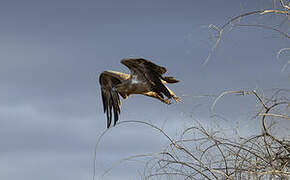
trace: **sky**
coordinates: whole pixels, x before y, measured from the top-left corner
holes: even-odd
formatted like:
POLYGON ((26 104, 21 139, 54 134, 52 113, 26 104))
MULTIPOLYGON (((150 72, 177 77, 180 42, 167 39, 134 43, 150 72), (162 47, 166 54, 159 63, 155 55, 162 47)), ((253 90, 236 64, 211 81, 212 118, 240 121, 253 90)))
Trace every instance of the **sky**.
MULTIPOLYGON (((129 73, 128 69, 120 63, 121 58, 142 57, 167 68, 167 75, 176 77, 181 82, 168 86, 182 99, 182 103, 175 103, 168 105, 144 96, 133 96, 122 103, 120 121, 137 120, 151 123, 161 128, 174 138, 188 125, 192 125, 196 119, 207 127, 215 127, 220 124, 225 128, 230 128, 239 124, 240 131, 246 135, 260 130, 260 121, 250 119, 257 107, 254 97, 228 96, 217 103, 215 111, 226 118, 211 118, 209 109, 215 98, 204 95, 216 95, 229 90, 250 90, 257 89, 266 94, 275 88, 289 89, 289 69, 281 71, 287 59, 287 54, 281 54, 281 58, 277 60, 276 55, 281 48, 289 47, 289 41, 273 31, 246 27, 227 29, 218 48, 214 51, 207 65, 202 64, 210 52, 213 44, 212 36, 214 32, 207 27, 211 24, 220 25, 232 17, 248 11, 271 7, 271 0, 243 0, 235 1, 225 0, 215 1, 205 0, 201 1, 189 0, 178 1, 168 0, 125 0, 119 1, 105 0, 52 0, 48 1, 38 0, 2 0, 0 8, 0 130, 0 179, 59 180, 67 179, 74 180, 92 179, 94 166, 94 153, 97 139, 106 128, 106 118, 103 113, 98 76, 103 70, 115 70, 129 73)), ((117 164, 120 160, 134 155, 158 152, 168 144, 167 140, 152 128, 136 123, 125 123, 108 130, 99 142, 96 154, 96 179, 138 179, 143 171, 145 159, 117 164), (114 167, 111 171, 102 176, 110 167, 114 167)), ((284 18, 268 16, 255 16, 248 19, 240 19, 241 23, 250 23, 265 22, 273 25, 281 23, 284 18)), ((289 23, 280 27, 289 32, 289 23)), ((285 127, 290 126, 289 121, 281 122, 285 127)))

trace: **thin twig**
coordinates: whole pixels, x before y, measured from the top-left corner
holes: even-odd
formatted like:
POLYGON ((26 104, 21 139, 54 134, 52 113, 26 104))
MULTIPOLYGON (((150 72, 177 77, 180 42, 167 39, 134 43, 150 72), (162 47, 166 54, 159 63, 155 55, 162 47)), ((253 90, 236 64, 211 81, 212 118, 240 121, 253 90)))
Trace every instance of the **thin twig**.
POLYGON ((275 28, 260 24, 236 24, 232 26, 243 27, 260 27, 260 28, 272 30, 277 32, 284 36, 284 37, 289 38, 290 38, 290 37, 287 33, 283 32, 280 30, 275 28))
POLYGON ((262 116, 270 116, 277 117, 285 119, 290 120, 290 117, 284 115, 271 113, 261 113, 257 115, 262 116))

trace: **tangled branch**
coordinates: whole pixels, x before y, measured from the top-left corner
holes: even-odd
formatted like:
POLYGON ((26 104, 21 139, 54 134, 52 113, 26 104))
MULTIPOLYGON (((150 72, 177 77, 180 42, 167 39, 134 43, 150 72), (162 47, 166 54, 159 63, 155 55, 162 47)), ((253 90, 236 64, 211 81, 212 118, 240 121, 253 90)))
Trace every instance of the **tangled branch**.
POLYGON ((286 179, 290 177, 290 141, 285 139, 281 140, 271 134, 271 128, 266 126, 266 117, 278 118, 282 120, 289 120, 287 116, 280 116, 275 113, 269 113, 279 107, 290 103, 289 101, 279 101, 272 99, 273 101, 267 101, 257 92, 254 90, 249 92, 241 91, 229 91, 221 93, 214 102, 211 108, 212 111, 219 100, 226 95, 232 94, 247 95, 253 95, 261 106, 261 109, 257 117, 261 117, 262 127, 263 130, 261 134, 250 137, 244 137, 230 138, 217 131, 211 131, 207 130, 199 123, 184 130, 180 139, 173 141, 161 152, 159 157, 157 157, 147 165, 148 174, 144 173, 143 179, 153 179, 165 177, 169 177, 173 179, 262 179, 286 179))
POLYGON ((257 10, 244 13, 234 17, 230 19, 224 24, 219 27, 214 25, 213 24, 209 25, 209 29, 212 29, 217 33, 215 42, 209 53, 207 57, 203 63, 204 65, 208 63, 208 62, 215 50, 219 45, 220 44, 223 33, 226 28, 231 25, 231 29, 233 27, 243 26, 252 27, 257 27, 272 30, 279 33, 280 34, 289 39, 290 35, 288 33, 284 32, 279 29, 261 24, 234 24, 234 23, 242 18, 243 18, 254 15, 264 15, 268 14, 273 15, 279 15, 286 16, 286 17, 289 22, 290 11, 289 6, 284 3, 283 0, 280 0, 280 3, 281 9, 271 9, 257 10))

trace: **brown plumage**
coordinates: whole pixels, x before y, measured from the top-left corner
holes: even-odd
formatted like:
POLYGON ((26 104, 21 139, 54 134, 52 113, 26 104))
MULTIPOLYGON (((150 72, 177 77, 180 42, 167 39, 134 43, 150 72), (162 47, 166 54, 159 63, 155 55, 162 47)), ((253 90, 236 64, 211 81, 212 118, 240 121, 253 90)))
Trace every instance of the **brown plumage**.
POLYGON ((103 71, 99 77, 99 82, 101 86, 101 90, 104 112, 107 116, 107 128, 109 128, 111 124, 112 118, 112 110, 114 114, 114 126, 117 122, 119 117, 121 104, 120 100, 119 95, 125 99, 132 94, 140 94, 155 98, 166 104, 170 104, 172 103, 168 100, 172 98, 179 103, 180 98, 176 96, 168 87, 163 84, 168 83, 175 83, 180 82, 173 77, 165 76, 162 75, 167 72, 166 68, 157 65, 146 59, 139 58, 137 59, 125 59, 121 60, 121 63, 128 67, 132 74, 127 74, 119 72, 113 71, 103 71), (168 98, 166 99, 164 98, 164 94, 168 98))

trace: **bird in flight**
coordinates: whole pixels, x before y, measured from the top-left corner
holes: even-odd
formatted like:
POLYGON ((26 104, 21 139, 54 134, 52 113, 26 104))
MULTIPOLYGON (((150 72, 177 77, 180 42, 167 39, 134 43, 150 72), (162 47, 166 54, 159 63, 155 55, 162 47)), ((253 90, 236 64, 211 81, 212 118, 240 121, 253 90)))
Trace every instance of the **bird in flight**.
POLYGON ((124 99, 126 99, 132 94, 139 94, 155 98, 166 104, 171 104, 170 99, 174 99, 177 103, 181 99, 175 95, 168 87, 163 84, 168 83, 175 83, 180 82, 173 77, 162 75, 167 72, 166 68, 159 66, 148 60, 141 58, 134 59, 133 57, 129 59, 122 59, 121 62, 124 65, 128 67, 131 73, 127 74, 110 70, 102 72, 99 77, 99 81, 101 88, 101 94, 103 103, 104 113, 106 113, 107 119, 107 128, 109 128, 111 124, 112 118, 112 111, 114 115, 114 124, 115 126, 119 118, 121 103, 119 95, 124 99), (168 98, 166 99, 164 98, 164 94, 168 98))

